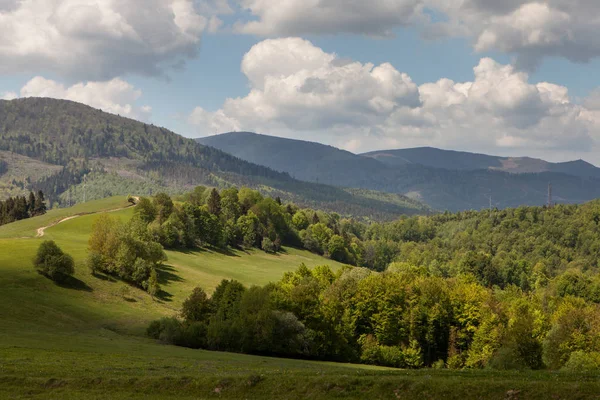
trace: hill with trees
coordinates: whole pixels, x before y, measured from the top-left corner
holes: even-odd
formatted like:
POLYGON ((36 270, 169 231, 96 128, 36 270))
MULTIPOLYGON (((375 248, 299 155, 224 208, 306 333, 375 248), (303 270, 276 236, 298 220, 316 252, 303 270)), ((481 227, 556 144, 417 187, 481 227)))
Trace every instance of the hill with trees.
MULTIPOLYGON (((249 186, 297 203, 347 214, 366 216, 373 218, 391 218, 402 214, 427 213, 428 208, 413 200, 399 195, 392 198, 371 192, 363 193, 325 185, 297 181, 288 174, 245 161, 216 149, 198 144, 163 128, 114 115, 75 102, 41 98, 27 98, 8 101, 0 100, 0 150, 60 168, 58 172, 37 177, 33 182, 21 182, 22 190, 43 190, 51 206, 73 204, 74 202, 133 192, 140 194, 151 194, 159 192, 181 193, 200 184, 219 187, 237 186, 249 186)), ((11 158, 4 158, 3 171, 11 169, 11 158)))
POLYGON ((398 151, 407 157, 394 156, 396 151, 359 155, 321 144, 243 132, 234 132, 198 139, 200 143, 218 148, 246 160, 288 173, 298 179, 345 187, 353 187, 404 195, 422 201, 435 209, 453 211, 488 208, 490 195, 494 206, 503 208, 524 205, 541 205, 547 202, 548 183, 553 183, 554 201, 561 203, 580 203, 600 197, 600 180, 597 168, 581 161, 558 164, 551 164, 544 161, 531 159, 520 159, 519 164, 514 159, 510 162, 498 157, 425 148, 398 151), (534 168, 533 164, 543 165, 534 168))

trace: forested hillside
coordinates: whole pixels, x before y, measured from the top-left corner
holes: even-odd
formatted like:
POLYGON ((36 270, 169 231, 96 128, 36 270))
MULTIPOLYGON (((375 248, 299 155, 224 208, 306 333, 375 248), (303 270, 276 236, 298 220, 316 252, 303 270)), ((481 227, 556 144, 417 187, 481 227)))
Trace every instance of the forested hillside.
POLYGON ((600 366, 600 210, 599 200, 586 204, 448 213, 425 217, 406 217, 393 222, 366 224, 265 199, 248 190, 206 193, 201 187, 180 206, 165 206, 167 198, 138 206, 138 218, 149 215, 147 229, 162 244, 166 238, 184 238, 179 245, 185 247, 185 234, 198 231, 201 243, 222 237, 223 242, 212 245, 261 246, 266 252, 276 251, 280 242, 299 245, 330 258, 367 268, 347 268, 336 271, 324 266, 311 270, 303 266, 273 284, 249 288, 234 280, 224 280, 210 297, 200 288, 195 289, 184 304, 179 318, 164 318, 149 325, 147 334, 166 343, 195 348, 281 356, 357 362, 405 368, 461 368, 599 370, 600 366), (168 219, 160 223, 161 211, 173 209, 168 219))
POLYGON ((68 101, 39 98, 0 101, 0 150, 16 153, 28 158, 63 167, 62 171, 25 184, 26 189, 43 189, 52 206, 85 199, 98 198, 142 190, 139 194, 150 194, 162 191, 174 193, 182 192, 199 184, 222 187, 233 185, 254 187, 297 203, 343 213, 376 218, 389 218, 403 214, 425 213, 429 210, 417 202, 398 195, 391 201, 387 196, 367 195, 334 187, 296 181, 285 172, 277 172, 269 168, 244 161, 214 148, 204 146, 162 128, 103 112, 84 105, 68 101), (84 183, 84 175, 89 177, 84 183))
POLYGON ((541 160, 527 159, 503 159, 499 157, 427 148, 374 153, 362 156, 321 144, 242 132, 233 132, 210 137, 198 139, 201 143, 218 148, 248 161, 261 164, 288 173, 297 178, 303 180, 347 187, 354 187, 406 195, 424 202, 435 209, 452 211, 488 208, 490 195, 493 205, 502 208, 546 204, 548 183, 552 182, 556 203, 580 203, 600 197, 600 180, 597 168, 582 161, 559 164, 551 164, 541 160), (515 173, 511 172, 536 172, 532 173, 515 173))

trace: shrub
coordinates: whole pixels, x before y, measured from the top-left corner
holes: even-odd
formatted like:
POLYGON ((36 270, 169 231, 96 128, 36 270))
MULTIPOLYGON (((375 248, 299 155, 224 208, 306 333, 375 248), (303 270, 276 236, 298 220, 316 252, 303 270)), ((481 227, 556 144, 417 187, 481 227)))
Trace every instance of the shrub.
POLYGON ((409 346, 402 351, 402 355, 404 360, 404 366, 408 368, 421 368, 423 365, 423 360, 421 348, 416 340, 412 340, 409 346))
POLYGON ((600 369, 600 352, 592 352, 576 351, 570 354, 569 359, 566 364, 562 367, 562 370, 573 372, 577 372, 592 371, 600 369))
POLYGON ((146 332, 149 337, 159 340, 164 344, 179 345, 183 344, 183 326, 179 320, 173 317, 169 318, 165 317, 159 320, 153 321, 148 327, 146 332))
POLYGON ((70 255, 66 254, 58 247, 54 241, 44 241, 39 247, 35 258, 34 259, 34 266, 38 272, 56 282, 63 282, 74 273, 74 263, 73 259, 70 255))
POLYGON ((399 347, 395 346, 379 346, 379 364, 385 366, 399 368, 406 366, 405 362, 405 358, 403 352, 399 347))
POLYGON ((266 237, 262 240, 262 244, 261 247, 265 252, 270 253, 276 253, 276 247, 272 240, 267 237, 266 237))

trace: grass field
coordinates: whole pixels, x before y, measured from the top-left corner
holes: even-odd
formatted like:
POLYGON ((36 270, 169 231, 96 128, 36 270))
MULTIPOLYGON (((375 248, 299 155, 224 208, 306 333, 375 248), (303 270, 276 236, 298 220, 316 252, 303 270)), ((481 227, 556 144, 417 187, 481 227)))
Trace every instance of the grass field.
MULTIPOLYGON (((193 287, 200 286, 211 291, 222 278, 236 278, 247 285, 262 284, 280 279, 284 272, 295 269, 302 261, 309 266, 329 264, 336 269, 341 265, 306 252, 288 248, 282 255, 268 255, 260 251, 223 253, 207 250, 185 253, 168 251, 169 263, 160 274, 163 288, 167 294, 162 301, 154 301, 144 292, 114 280, 104 280, 92 277, 84 265, 88 237, 92 224, 99 214, 89 214, 126 207, 125 198, 111 198, 63 210, 54 210, 43 216, 0 227, 0 399, 147 399, 262 398, 291 399, 303 398, 476 399, 597 399, 600 392, 600 378, 592 375, 573 375, 544 372, 534 373, 475 371, 458 372, 433 370, 403 371, 362 366, 279 359, 202 351, 160 345, 144 337, 144 330, 150 320, 166 315, 175 315, 193 287), (76 259, 75 279, 66 287, 59 286, 34 272, 31 259, 43 239, 52 239, 76 259), (64 217, 88 213, 48 228, 44 238, 34 238, 37 228, 50 225, 64 217)), ((134 210, 127 208, 111 214, 122 219, 130 218, 134 210)))

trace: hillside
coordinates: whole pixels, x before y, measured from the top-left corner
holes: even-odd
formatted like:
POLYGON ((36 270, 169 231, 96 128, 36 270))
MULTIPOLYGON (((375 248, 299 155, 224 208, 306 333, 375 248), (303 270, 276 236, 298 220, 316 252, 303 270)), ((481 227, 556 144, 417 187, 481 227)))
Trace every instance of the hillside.
POLYGON ((580 177, 600 177, 600 169, 591 164, 581 160, 558 163, 552 163, 544 160, 528 157, 502 157, 473 153, 440 149, 428 147, 376 151, 362 154, 360 155, 374 159, 391 166, 403 166, 407 164, 418 164, 430 167, 453 170, 471 170, 488 169, 518 174, 551 172, 562 173, 580 177))
MULTIPOLYGON (((337 270, 340 265, 307 252, 289 249, 282 255, 268 255, 262 252, 236 252, 225 254, 210 251, 186 252, 168 252, 169 262, 160 272, 162 288, 169 295, 153 301, 147 293, 117 280, 94 277, 83 264, 90 227, 104 211, 115 210, 110 214, 123 220, 129 219, 134 211, 121 196, 54 211, 43 216, 0 227, 0 301, 4 305, 0 309, 0 398, 89 399, 163 399, 176 397, 186 399, 209 398, 233 399, 360 398, 444 398, 455 399, 476 397, 482 399, 513 398, 506 393, 519 393, 522 399, 568 398, 575 391, 580 399, 595 398, 599 385, 594 373, 534 371, 502 371, 486 369, 452 370, 447 369, 399 370, 374 366, 286 359, 188 349, 160 344, 143 336, 147 323, 157 317, 178 315, 182 303, 193 287, 200 285, 210 293, 221 278, 238 279, 247 285, 260 285, 280 279, 283 273, 295 269, 299 262, 312 266, 327 263, 337 270), (76 217, 46 229, 44 239, 53 239, 76 259, 76 270, 73 281, 59 286, 34 272, 31 261, 42 239, 30 237, 39 228, 68 217, 76 217)), ((486 213, 433 217, 436 239, 430 243, 403 243, 416 253, 428 251, 456 243, 459 257, 469 246, 485 247, 489 236, 500 247, 516 239, 509 237, 515 223, 520 234, 533 235, 538 228, 549 234, 555 225, 570 238, 573 226, 580 235, 599 234, 590 215, 598 212, 597 202, 577 209, 557 207, 550 211, 540 210, 538 223, 534 222, 535 209, 494 213, 499 222, 493 228, 486 213), (460 243, 446 240, 462 233, 457 224, 467 225, 473 232, 460 243), (553 218, 545 218, 543 213, 553 213, 553 218)), ((418 307, 424 321, 427 316, 440 316, 435 322, 446 323, 444 308, 451 305, 438 278, 432 277, 430 283, 410 292, 412 296, 424 293, 444 299, 440 302, 421 302, 391 311, 393 319, 398 311, 407 319, 406 310, 418 307)), ((518 292, 508 291, 488 308, 479 299, 484 288, 469 282, 456 281, 452 286, 464 289, 469 306, 476 313, 463 320, 493 317, 516 299, 518 292)), ((369 292, 377 301, 369 304, 378 308, 388 302, 408 301, 410 296, 386 294, 385 301, 381 301, 382 282, 373 276, 360 284, 362 301, 369 292)), ((524 241, 520 249, 528 259, 525 265, 514 262, 500 264, 510 273, 499 275, 521 279, 523 275, 513 274, 509 268, 530 268, 538 257, 554 258, 554 252, 530 254, 524 241)), ((428 218, 388 225, 379 235, 393 234, 396 228, 431 225, 428 218)), ((563 237, 553 235, 538 240, 552 240, 561 248, 565 247, 563 237)), ((577 254, 593 259, 585 247, 577 241, 577 254)), ((427 257, 418 257, 425 268, 438 269, 439 263, 427 263, 427 257)), ((406 284, 408 278, 388 287, 396 290, 406 284)), ((497 345, 495 335, 487 335, 490 347, 497 345)), ((484 331, 489 324, 483 323, 480 328, 473 326, 473 331, 484 331)), ((385 279, 398 273, 392 271, 378 276, 385 279)), ((536 273, 525 276, 540 280, 537 268, 536 273)), ((354 285, 348 283, 337 290, 347 290, 354 285)), ((385 318, 386 313, 376 313, 374 318, 385 318)), ((457 268, 466 268, 472 264, 459 263, 457 268)), ((412 256, 407 250, 401 254, 406 259, 412 256)), ((595 318, 585 325, 597 326, 595 318)), ((538 307, 537 301, 530 301, 531 307, 538 307)), ((391 333, 399 331, 393 324, 391 333)), ((306 292, 296 291, 299 298, 306 292)))
POLYGON ((243 132, 233 132, 205 138, 196 139, 201 143, 220 149, 243 159, 285 172, 299 179, 339 186, 360 188, 404 195, 423 202, 435 209, 452 211, 487 208, 492 196, 492 205, 501 208, 523 205, 542 205, 547 202, 548 182, 553 184, 554 201, 561 203, 579 203, 600 197, 600 179, 597 174, 598 168, 578 160, 570 163, 553 164, 529 158, 504 160, 499 157, 426 148, 374 153, 362 156, 321 144, 243 132))
MULTIPOLYGON (((38 178, 31 182, 24 182, 18 187, 9 182, 5 194, 30 188, 43 190, 52 204, 67 205, 74 202, 130 193, 151 194, 160 191, 179 193, 201 184, 222 187, 233 185, 251 187, 296 203, 346 214, 383 219, 405 214, 427 213, 427 208, 416 202, 397 196, 391 203, 382 196, 378 199, 329 186, 297 181, 288 174, 248 162, 211 147, 203 146, 163 128, 103 112, 81 104, 62 100, 38 98, 27 98, 8 101, 0 100, 0 150, 20 155, 19 165, 33 167, 19 170, 21 174, 38 178), (62 169, 54 174, 42 176, 34 169, 42 162, 62 169)), ((10 178, 16 164, 12 162, 0 170, 0 182, 10 178)))

